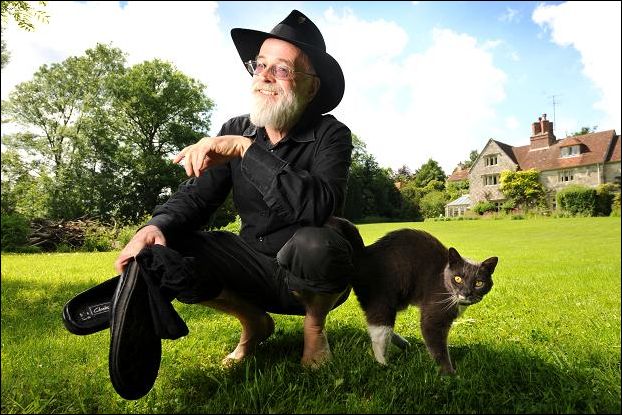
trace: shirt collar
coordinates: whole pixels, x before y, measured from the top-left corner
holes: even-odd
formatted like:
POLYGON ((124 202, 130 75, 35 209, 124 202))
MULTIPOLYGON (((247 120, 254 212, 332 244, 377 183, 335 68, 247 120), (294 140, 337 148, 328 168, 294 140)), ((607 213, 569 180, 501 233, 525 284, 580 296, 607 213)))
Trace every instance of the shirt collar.
MULTIPOLYGON (((298 123, 293 129, 281 142, 289 141, 290 139, 299 143, 315 141, 316 137, 315 134, 315 130, 311 124, 307 123, 302 124, 298 123)), ((245 137, 256 137, 257 133, 258 127, 251 123, 245 128, 242 134, 245 137)))

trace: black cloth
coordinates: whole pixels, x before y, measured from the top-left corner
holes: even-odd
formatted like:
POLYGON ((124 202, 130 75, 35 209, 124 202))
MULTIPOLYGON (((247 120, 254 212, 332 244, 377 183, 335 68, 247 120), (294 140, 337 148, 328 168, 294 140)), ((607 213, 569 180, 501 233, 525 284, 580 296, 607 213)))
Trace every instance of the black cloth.
POLYGON ((167 202, 156 207, 153 218, 147 223, 161 229, 167 240, 176 234, 181 235, 200 229, 223 202, 232 188, 234 203, 242 221, 241 237, 252 249, 273 257, 298 229, 307 226, 321 226, 329 216, 341 214, 345 200, 348 173, 351 162, 352 143, 350 129, 330 115, 317 116, 302 121, 282 140, 274 146, 270 143, 264 128, 258 128, 250 122, 249 115, 232 118, 223 125, 218 135, 243 135, 253 140, 244 157, 232 160, 228 163, 208 169, 199 178, 192 178, 183 183, 167 202))
POLYGON ((274 257, 256 251, 239 236, 230 232, 218 231, 205 232, 197 231, 171 238, 167 243, 169 247, 177 252, 187 260, 192 258, 193 268, 200 283, 192 284, 193 289, 185 291, 183 295, 177 296, 178 300, 185 303, 196 303, 214 298, 220 287, 225 287, 267 312, 292 315, 305 315, 305 307, 292 292, 292 290, 308 290, 316 292, 335 293, 344 292, 333 307, 339 306, 346 300, 350 292, 348 288, 354 269, 351 258, 352 247, 337 230, 321 227, 306 227, 299 230, 274 257))
MULTIPOLYGON (((178 314, 171 303, 174 298, 189 292, 194 294, 201 285, 193 268, 193 258, 184 258, 177 252, 165 246, 159 245, 152 245, 142 249, 135 258, 140 270, 139 278, 143 278, 147 285, 150 311, 156 335, 162 339, 176 339, 188 334, 188 327, 178 314)), ((221 291, 219 287, 212 285, 212 290, 221 291)))

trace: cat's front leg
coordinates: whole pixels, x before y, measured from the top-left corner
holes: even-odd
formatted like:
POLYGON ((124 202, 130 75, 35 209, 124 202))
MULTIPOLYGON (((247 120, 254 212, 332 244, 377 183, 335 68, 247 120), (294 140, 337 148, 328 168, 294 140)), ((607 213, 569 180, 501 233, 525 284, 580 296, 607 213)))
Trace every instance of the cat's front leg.
POLYGON ((440 374, 447 375, 455 374, 455 370, 451 362, 447 345, 447 340, 450 327, 453 320, 444 316, 432 315, 424 310, 422 310, 421 317, 421 327, 423 336, 427 347, 431 355, 440 366, 440 374))
POLYGON ((372 347, 374 354, 375 358, 380 364, 385 365, 387 364, 387 353, 389 344, 392 338, 393 332, 393 327, 386 325, 376 325, 368 324, 368 330, 372 343, 372 347))

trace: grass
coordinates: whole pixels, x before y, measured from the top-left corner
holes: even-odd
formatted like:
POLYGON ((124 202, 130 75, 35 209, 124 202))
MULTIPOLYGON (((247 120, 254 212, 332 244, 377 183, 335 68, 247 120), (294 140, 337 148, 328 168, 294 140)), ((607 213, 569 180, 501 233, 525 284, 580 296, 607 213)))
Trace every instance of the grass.
POLYGON ((374 361, 362 314, 354 296, 329 315, 327 327, 335 360, 318 371, 302 370, 299 364, 302 348, 302 317, 275 315, 276 333, 259 347, 255 356, 227 370, 219 365, 221 358, 236 346, 240 329, 235 319, 201 306, 173 303, 190 328, 190 334, 176 341, 164 340, 160 374, 151 392, 137 401, 125 401, 114 392, 108 376, 109 330, 86 336, 71 335, 61 324, 62 305, 78 293, 114 275, 112 264, 117 253, 29 254, 2 254, 2 334, 1 413, 621 413, 620 352, 620 234, 620 218, 569 218, 559 219, 366 224, 359 227, 368 245, 389 231, 405 227, 426 229, 448 246, 455 246, 463 255, 480 261, 492 255, 501 258, 494 276, 495 286, 483 301, 467 310, 450 331, 450 354, 459 374, 454 377, 440 377, 422 342, 416 307, 399 314, 395 329, 413 344, 407 352, 391 351, 389 367, 381 367, 374 361))

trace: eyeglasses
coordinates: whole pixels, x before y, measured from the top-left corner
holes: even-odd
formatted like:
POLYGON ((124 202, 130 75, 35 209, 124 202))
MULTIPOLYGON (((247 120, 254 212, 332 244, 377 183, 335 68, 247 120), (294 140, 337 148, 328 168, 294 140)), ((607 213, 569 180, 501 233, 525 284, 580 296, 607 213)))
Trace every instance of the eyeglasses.
POLYGON ((283 65, 273 65, 269 67, 264 63, 254 60, 250 60, 244 63, 248 72, 253 76, 258 75, 264 72, 267 68, 271 74, 277 79, 284 80, 289 80, 294 78, 294 74, 298 73, 315 77, 318 75, 310 73, 301 71, 294 70, 287 66, 283 65))

